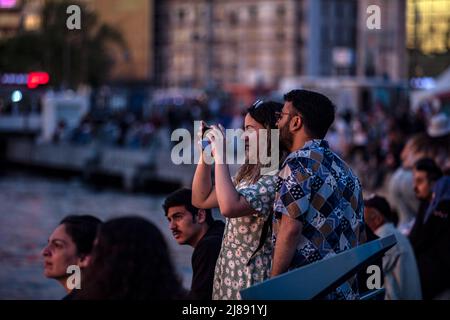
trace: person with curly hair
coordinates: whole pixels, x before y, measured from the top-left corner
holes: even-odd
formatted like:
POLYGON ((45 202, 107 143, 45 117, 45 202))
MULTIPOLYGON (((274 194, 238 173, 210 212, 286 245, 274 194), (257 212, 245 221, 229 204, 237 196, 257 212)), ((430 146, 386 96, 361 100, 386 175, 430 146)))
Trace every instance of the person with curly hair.
POLYGON ((86 274, 82 276, 82 286, 76 298, 82 300, 171 300, 184 298, 185 294, 174 268, 167 245, 159 229, 146 219, 139 217, 122 217, 107 221, 100 227, 93 251, 91 264, 86 270, 86 274))

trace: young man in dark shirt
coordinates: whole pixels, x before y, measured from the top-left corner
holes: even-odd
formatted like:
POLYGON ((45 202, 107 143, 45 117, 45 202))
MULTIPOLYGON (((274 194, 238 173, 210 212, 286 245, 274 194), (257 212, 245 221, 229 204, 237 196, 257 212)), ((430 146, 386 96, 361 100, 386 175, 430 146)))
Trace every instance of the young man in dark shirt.
POLYGON ((190 189, 180 189, 169 195, 166 199, 163 205, 164 210, 169 223, 169 227, 174 237, 178 244, 183 245, 187 244, 193 247, 192 264, 193 274, 191 288, 189 295, 189 299, 207 300, 211 300, 215 265, 220 251, 224 228, 224 223, 213 219, 210 210, 198 209, 191 204, 192 192, 190 189))
POLYGON ((418 160, 414 167, 413 173, 414 177, 414 189, 417 197, 421 202, 415 223, 409 235, 409 239, 413 247, 416 257, 421 279, 423 298, 426 300, 433 299, 442 292, 449 289, 447 284, 450 282, 448 274, 448 266, 450 262, 449 255, 448 217, 442 217, 434 214, 434 209, 431 204, 438 199, 433 199, 433 193, 436 186, 442 179, 442 171, 432 159, 426 158, 418 160))
MULTIPOLYGON (((417 198, 420 202, 420 204, 417 216, 423 218, 432 199, 432 192, 434 185, 438 179, 442 178, 442 172, 433 159, 429 158, 422 158, 415 163, 413 168, 414 190, 417 198)), ((416 219, 416 223, 415 228, 419 227, 420 223, 420 219, 416 219)))

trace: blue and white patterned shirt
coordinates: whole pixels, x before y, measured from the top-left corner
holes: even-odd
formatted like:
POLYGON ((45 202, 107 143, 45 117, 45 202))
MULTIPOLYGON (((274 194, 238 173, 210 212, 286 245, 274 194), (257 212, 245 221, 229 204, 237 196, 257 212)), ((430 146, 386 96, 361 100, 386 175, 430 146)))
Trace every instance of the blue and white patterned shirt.
MULTIPOLYGON (((364 243, 366 239, 364 225, 364 209, 361 183, 346 163, 330 150, 328 143, 324 140, 316 139, 307 142, 302 149, 292 152, 286 159, 278 175, 277 191, 275 196, 273 238, 276 251, 276 238, 282 214, 298 220, 303 224, 302 234, 293 259, 290 265, 291 270, 331 256, 364 243)), ((326 297, 332 299, 358 299, 358 294, 356 276, 340 286, 335 292, 326 297)))

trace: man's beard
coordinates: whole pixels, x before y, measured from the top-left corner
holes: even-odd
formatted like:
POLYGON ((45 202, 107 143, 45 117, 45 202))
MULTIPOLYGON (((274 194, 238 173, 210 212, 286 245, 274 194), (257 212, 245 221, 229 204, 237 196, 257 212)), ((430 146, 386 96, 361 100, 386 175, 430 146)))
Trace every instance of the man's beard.
POLYGON ((286 151, 290 151, 293 144, 293 136, 289 131, 289 130, 288 126, 283 126, 279 129, 280 131, 280 147, 286 151))

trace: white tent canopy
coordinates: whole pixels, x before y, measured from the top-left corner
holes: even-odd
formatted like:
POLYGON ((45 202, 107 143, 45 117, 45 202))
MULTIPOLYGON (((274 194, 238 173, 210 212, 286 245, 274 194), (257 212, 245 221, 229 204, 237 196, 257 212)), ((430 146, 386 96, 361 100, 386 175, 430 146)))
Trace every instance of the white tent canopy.
POLYGON ((428 90, 424 90, 413 92, 411 96, 412 100, 412 106, 413 110, 417 110, 421 102, 428 100, 430 100, 438 95, 445 93, 450 92, 450 66, 436 79, 435 86, 434 88, 428 90))

